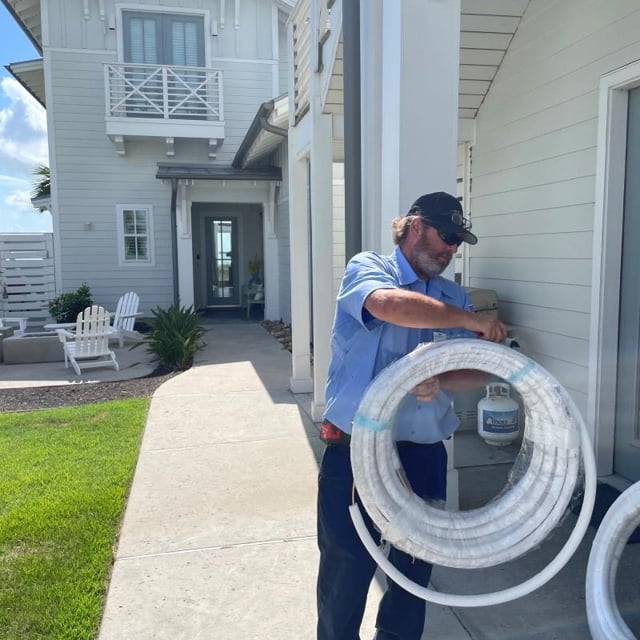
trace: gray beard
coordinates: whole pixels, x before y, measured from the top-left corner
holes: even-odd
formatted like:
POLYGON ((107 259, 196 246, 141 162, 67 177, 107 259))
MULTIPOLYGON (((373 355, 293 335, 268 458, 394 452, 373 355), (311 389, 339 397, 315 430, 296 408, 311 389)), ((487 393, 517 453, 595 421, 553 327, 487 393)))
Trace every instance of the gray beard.
POLYGON ((421 278, 428 279, 438 276, 444 271, 450 262, 450 260, 444 265, 434 258, 424 255, 424 253, 418 255, 415 251, 413 257, 414 265, 414 269, 421 278))

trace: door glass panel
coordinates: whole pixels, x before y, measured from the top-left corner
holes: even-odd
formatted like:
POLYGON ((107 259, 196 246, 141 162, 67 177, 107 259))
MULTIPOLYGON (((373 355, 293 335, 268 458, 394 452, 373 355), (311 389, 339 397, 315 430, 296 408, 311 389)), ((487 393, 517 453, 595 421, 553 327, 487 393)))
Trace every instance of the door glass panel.
POLYGON ((237 266, 235 258, 237 252, 236 245, 236 218, 207 218, 209 254, 207 258, 208 272, 208 304, 212 306, 238 306, 238 298, 237 266))

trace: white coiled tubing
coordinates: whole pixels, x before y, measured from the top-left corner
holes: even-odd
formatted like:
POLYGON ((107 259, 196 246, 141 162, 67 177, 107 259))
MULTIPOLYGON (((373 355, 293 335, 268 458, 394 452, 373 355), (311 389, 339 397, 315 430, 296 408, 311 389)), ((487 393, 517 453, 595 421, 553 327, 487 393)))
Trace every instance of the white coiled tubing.
POLYGON ((409 581, 389 563, 369 535, 357 506, 350 507, 352 519, 365 545, 384 571, 405 589, 426 600, 451 606, 483 606, 509 601, 533 591, 554 576, 567 562, 579 544, 588 526, 595 498, 595 462, 584 423, 571 397, 553 377, 533 361, 515 350, 483 340, 458 339, 422 345, 381 372, 368 387, 354 419, 351 442, 351 459, 355 483, 360 499, 384 539, 412 556, 437 565, 469 569, 487 567, 513 560, 539 545, 558 524, 565 513, 577 484, 582 458, 585 475, 585 491, 580 515, 572 533, 559 554, 537 575, 518 586, 491 594, 457 595, 433 591, 409 581), (448 371, 473 368, 499 376, 513 386, 524 399, 526 417, 522 452, 524 472, 520 478, 496 499, 480 508, 468 511, 447 511, 427 503, 413 493, 405 482, 392 431, 394 415, 402 399, 421 381, 448 371))

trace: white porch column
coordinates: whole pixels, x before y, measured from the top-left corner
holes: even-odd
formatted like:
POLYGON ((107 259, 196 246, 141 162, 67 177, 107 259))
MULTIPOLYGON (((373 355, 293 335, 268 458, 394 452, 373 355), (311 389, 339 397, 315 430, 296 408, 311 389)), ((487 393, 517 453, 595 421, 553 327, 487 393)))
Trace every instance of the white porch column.
POLYGON ((278 242, 275 231, 275 222, 276 206, 275 199, 277 190, 276 183, 272 182, 269 185, 269 199, 263 202, 263 220, 265 296, 264 318, 268 320, 277 320, 281 318, 279 303, 280 298, 279 285, 278 242))
POLYGON ((312 111, 313 140, 311 147, 310 185, 311 189, 311 233, 312 241, 311 252, 313 299, 312 309, 314 350, 312 420, 320 420, 325 407, 325 388, 330 356, 330 341, 335 302, 333 291, 333 213, 333 151, 332 147, 333 131, 332 115, 328 114, 321 114, 318 109, 312 111))
POLYGON ((405 213, 415 198, 425 193, 442 190, 455 194, 456 176, 460 19, 460 0, 369 0, 363 8, 362 25, 362 103, 368 106, 363 127, 363 194, 380 199, 378 203, 364 203, 364 211, 374 213, 365 220, 364 232, 365 241, 373 244, 372 248, 387 252, 391 251, 390 222, 397 214, 405 213))
POLYGON ((188 307, 194 305, 194 289, 193 256, 191 218, 191 204, 187 199, 187 188, 185 184, 179 183, 178 187, 176 207, 178 270, 179 277, 178 282, 180 306, 188 307))
POLYGON ((362 208, 362 249, 380 251, 382 247, 382 238, 388 230, 382 228, 381 201, 381 152, 382 138, 381 134, 382 118, 382 12, 384 0, 367 0, 360 3, 361 25, 361 162, 362 208))
MULTIPOLYGON (((391 219, 406 212, 411 204, 419 195, 435 191, 445 191, 456 195, 456 169, 457 147, 460 19, 461 0, 368 0, 361 3, 362 148, 363 248, 389 253, 393 247, 390 230, 391 219)), ((446 442, 449 454, 448 473, 448 505, 456 507, 458 500, 457 471, 454 467, 454 439, 446 442)))
POLYGON ((309 253, 308 170, 308 160, 304 157, 297 157, 299 139, 297 127, 291 127, 289 133, 289 211, 290 245, 291 297, 292 357, 292 373, 289 386, 292 393, 304 393, 311 392, 313 387, 311 371, 310 355, 310 290, 309 253))

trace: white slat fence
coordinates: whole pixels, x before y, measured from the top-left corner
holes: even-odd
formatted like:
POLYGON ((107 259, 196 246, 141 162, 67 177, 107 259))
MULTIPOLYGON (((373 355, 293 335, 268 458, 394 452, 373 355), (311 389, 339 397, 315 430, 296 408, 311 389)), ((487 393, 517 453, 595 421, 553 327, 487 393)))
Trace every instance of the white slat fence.
POLYGON ((53 235, 48 233, 18 233, 14 234, 0 234, 0 317, 27 317, 29 326, 36 327, 41 326, 49 320, 48 302, 56 297, 54 258, 53 235))

